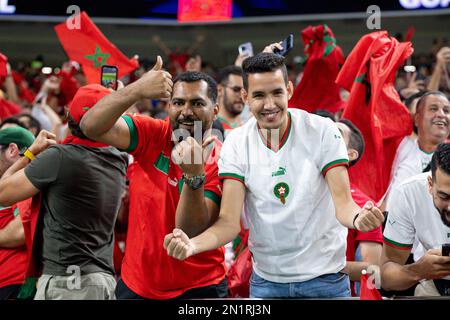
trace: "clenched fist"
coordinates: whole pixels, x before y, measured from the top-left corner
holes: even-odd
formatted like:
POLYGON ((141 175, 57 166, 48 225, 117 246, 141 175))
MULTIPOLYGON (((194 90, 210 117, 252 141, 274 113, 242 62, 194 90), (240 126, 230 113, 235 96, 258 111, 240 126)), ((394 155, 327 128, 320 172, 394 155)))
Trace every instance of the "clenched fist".
POLYGON ((195 254, 195 247, 193 243, 185 233, 180 229, 174 229, 173 232, 165 236, 164 243, 164 249, 166 249, 168 255, 179 260, 184 260, 191 256, 195 254))
POLYGON ((172 76, 166 71, 162 70, 162 66, 163 64, 162 59, 159 55, 155 64, 153 68, 149 71, 144 74, 140 79, 135 82, 136 91, 140 98, 141 99, 154 99, 167 98, 171 96, 173 84, 172 81, 172 76))
POLYGON ((53 133, 51 133, 45 130, 42 130, 38 135, 33 143, 28 149, 36 156, 43 151, 52 145, 53 145, 57 144, 56 139, 55 141, 56 137, 53 133))
POLYGON ((194 175, 199 175, 204 173, 204 164, 206 160, 208 153, 207 146, 214 141, 214 137, 210 136, 203 141, 201 146, 193 137, 188 137, 184 140, 176 145, 172 152, 172 158, 175 164, 178 164, 184 173, 194 175))
POLYGON ((359 214, 354 223, 354 225, 358 231, 367 232, 372 230, 378 227, 382 224, 384 220, 384 216, 382 212, 376 207, 375 207, 371 201, 368 201, 364 206, 362 210, 359 214))

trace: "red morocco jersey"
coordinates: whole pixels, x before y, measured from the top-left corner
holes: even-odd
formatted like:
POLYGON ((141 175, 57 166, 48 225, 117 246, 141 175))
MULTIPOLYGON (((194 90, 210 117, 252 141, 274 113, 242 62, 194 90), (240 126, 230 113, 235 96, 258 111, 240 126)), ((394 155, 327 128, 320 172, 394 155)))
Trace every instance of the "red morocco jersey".
MULTIPOLYGON (((0 248, 0 288, 11 285, 23 284, 24 282, 27 265, 27 252, 25 246, 22 247, 11 249, 0 248)), ((0 229, 4 228, 18 215, 18 210, 14 205, 13 207, 0 208, 0 229)))
MULTIPOLYGON (((175 224, 175 215, 182 187, 182 170, 171 159, 171 154, 174 144, 171 140, 172 130, 168 120, 164 121, 144 116, 128 116, 123 116, 129 127, 131 137, 129 151, 135 158, 135 162, 130 169, 130 203, 128 229, 124 258, 122 268, 122 279, 129 288, 137 294, 148 299, 169 299, 177 297, 189 289, 217 284, 223 280, 226 274, 226 270, 223 247, 192 256, 184 261, 180 261, 169 256, 163 246, 164 237, 173 231, 175 224)), ((221 144, 217 139, 212 146, 212 150, 205 166, 206 180, 204 188, 205 196, 220 205, 221 191, 221 183, 218 178, 218 169, 217 162, 219 157, 221 144)))

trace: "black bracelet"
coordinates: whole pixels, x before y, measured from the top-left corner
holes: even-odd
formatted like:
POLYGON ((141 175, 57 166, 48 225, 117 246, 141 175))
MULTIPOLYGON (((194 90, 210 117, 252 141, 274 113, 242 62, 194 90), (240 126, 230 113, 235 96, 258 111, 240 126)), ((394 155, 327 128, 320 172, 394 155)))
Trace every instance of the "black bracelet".
POLYGON ((358 217, 360 213, 359 211, 354 217, 353 220, 353 224, 352 222, 354 229, 358 230, 356 226, 355 227, 355 222, 358 217))

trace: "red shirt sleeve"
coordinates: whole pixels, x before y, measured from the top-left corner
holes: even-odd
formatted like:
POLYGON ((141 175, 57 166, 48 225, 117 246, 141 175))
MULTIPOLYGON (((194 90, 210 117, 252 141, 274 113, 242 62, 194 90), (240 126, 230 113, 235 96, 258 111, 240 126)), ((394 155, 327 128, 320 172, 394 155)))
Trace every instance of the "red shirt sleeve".
POLYGON ((126 122, 130 131, 130 146, 126 151, 132 154, 138 161, 141 159, 146 159, 147 161, 155 156, 158 156, 166 143, 170 142, 170 134, 171 134, 169 122, 152 118, 148 116, 134 115, 128 114, 122 117, 126 122))
POLYGON ((355 240, 358 242, 364 241, 373 242, 377 242, 382 244, 383 242, 382 227, 380 226, 372 231, 364 232, 357 231, 355 240))

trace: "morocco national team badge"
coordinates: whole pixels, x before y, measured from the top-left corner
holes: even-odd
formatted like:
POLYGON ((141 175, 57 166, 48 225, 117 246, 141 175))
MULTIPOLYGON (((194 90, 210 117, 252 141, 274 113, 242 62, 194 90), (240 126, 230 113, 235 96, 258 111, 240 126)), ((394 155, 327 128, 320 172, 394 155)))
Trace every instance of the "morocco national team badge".
POLYGON ((279 182, 281 183, 276 184, 273 191, 276 197, 280 199, 281 203, 284 205, 286 201, 286 199, 289 194, 289 188, 288 184, 284 182, 279 182))

